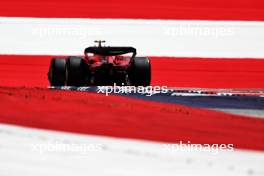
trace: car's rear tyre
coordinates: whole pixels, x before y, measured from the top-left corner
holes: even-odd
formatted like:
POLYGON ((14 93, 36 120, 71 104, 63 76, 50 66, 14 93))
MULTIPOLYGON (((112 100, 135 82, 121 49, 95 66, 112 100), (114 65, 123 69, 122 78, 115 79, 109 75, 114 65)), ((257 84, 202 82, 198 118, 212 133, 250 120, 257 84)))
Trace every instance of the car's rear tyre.
POLYGON ((132 60, 131 65, 129 69, 129 80, 131 85, 134 86, 149 86, 151 81, 151 67, 149 59, 145 57, 137 57, 132 60))
POLYGON ((51 86, 65 86, 66 82, 66 60, 63 58, 53 58, 51 61, 49 70, 48 74, 48 78, 51 86))
POLYGON ((80 57, 76 57, 72 56, 73 57, 69 57, 67 61, 67 85, 70 86, 85 86, 86 84, 86 80, 87 74, 85 66, 85 61, 84 59, 80 57))

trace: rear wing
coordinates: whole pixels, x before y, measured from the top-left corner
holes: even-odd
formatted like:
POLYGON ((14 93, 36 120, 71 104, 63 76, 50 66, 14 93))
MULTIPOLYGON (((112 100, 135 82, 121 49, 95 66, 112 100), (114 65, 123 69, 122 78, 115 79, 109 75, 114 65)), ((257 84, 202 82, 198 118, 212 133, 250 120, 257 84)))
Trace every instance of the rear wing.
POLYGON ((108 56, 114 56, 126 54, 130 53, 134 54, 132 56, 133 59, 136 56, 137 52, 135 48, 131 47, 89 47, 87 48, 86 48, 84 52, 85 54, 90 53, 97 55, 108 56))

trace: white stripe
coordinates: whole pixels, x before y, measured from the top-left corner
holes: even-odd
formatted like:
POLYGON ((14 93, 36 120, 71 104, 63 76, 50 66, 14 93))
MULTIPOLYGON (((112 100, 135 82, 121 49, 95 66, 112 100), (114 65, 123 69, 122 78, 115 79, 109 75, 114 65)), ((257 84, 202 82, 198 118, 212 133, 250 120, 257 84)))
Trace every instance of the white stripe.
POLYGON ((249 57, 252 58, 264 58, 264 22, 201 21, 153 20, 136 20, 90 19, 76 19, 36 18, 8 18, 2 17, 0 20, 0 54, 38 54, 73 55, 82 54, 84 48, 92 44, 94 40, 99 39, 107 40, 107 45, 130 45, 135 46, 138 50, 140 55, 155 56, 173 56, 196 57, 220 57, 243 58, 249 57))
POLYGON ((221 176, 242 176, 252 174, 255 176, 263 175, 264 170, 263 166, 264 160, 264 153, 260 152, 238 151, 214 154, 205 152, 168 152, 161 143, 148 142, 86 135, 81 135, 66 133, 32 129, 28 128, 17 127, 9 125, 0 125, 0 170, 1 176, 33 175, 44 176, 48 175, 53 176, 87 175, 102 176, 158 176, 162 175, 167 176, 184 175, 221 176), (39 153, 34 146, 57 142, 57 144, 85 144, 89 145, 96 144, 101 144, 103 147, 98 151, 91 151, 85 154, 70 151, 64 152, 46 151, 39 153))

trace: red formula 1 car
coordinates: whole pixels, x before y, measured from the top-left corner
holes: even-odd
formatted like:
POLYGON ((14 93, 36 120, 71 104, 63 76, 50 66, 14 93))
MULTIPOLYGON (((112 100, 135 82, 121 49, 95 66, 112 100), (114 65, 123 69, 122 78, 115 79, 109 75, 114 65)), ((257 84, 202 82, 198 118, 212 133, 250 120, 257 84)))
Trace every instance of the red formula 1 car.
POLYGON ((136 57, 136 49, 132 47, 108 47, 102 46, 103 41, 94 41, 100 44, 98 46, 86 48, 84 52, 84 57, 71 56, 66 58, 52 58, 48 74, 48 78, 51 86, 70 86, 111 85, 115 84, 119 85, 144 86, 149 86, 151 79, 151 68, 149 59, 145 57, 136 57))

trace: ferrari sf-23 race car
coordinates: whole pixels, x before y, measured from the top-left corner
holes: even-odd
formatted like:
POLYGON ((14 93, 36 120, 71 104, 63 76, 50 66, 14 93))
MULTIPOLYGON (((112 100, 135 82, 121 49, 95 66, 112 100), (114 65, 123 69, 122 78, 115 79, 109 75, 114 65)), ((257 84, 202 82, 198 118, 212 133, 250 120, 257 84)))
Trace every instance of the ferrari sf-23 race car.
POLYGON ((115 47, 101 46, 106 41, 95 41, 99 46, 89 47, 84 50, 84 57, 75 56, 71 56, 63 58, 53 58, 51 61, 49 70, 48 74, 48 78, 51 86, 99 86, 101 85, 106 86, 110 86, 115 84, 123 86, 149 86, 151 81, 151 67, 149 59, 146 57, 136 57, 137 52, 135 48, 131 47, 115 47))

